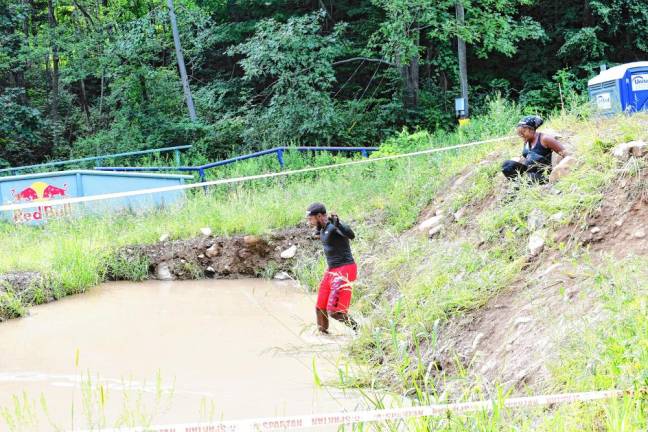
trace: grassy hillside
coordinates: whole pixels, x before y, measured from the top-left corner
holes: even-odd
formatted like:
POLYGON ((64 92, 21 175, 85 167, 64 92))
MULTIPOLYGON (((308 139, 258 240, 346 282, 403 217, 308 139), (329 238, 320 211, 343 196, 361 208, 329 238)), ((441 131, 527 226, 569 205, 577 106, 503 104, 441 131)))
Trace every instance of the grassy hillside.
MULTIPOLYGON (((6 288, 0 295, 0 316, 9 317, 23 314, 25 305, 43 300, 42 290, 53 290, 56 297, 81 292, 103 280, 118 248, 127 245, 156 242, 166 232, 174 239, 191 238, 207 225, 217 234, 261 234, 302 223, 304 209, 310 201, 323 201, 353 225, 360 236, 354 247, 362 270, 354 301, 354 312, 362 321, 361 332, 348 349, 354 363, 362 365, 363 373, 350 376, 340 371, 346 385, 390 391, 422 401, 467 400, 518 394, 607 389, 639 389, 648 386, 648 326, 646 241, 638 234, 646 213, 646 160, 638 157, 621 164, 610 154, 614 145, 636 139, 648 139, 647 115, 591 120, 563 114, 549 124, 573 150, 578 162, 570 174, 547 186, 522 185, 516 190, 498 174, 500 161, 519 152, 519 143, 510 141, 458 151, 219 188, 193 194, 182 207, 141 215, 118 215, 52 223, 43 228, 0 226, 0 273, 38 271, 46 279, 25 298, 6 288), (441 231, 431 240, 416 225, 436 214, 448 215, 441 231), (545 239, 544 251, 531 257, 526 244, 535 234, 545 239)), ((408 422, 409 430, 602 430, 625 431, 645 430, 648 425, 646 398, 636 394, 625 399, 516 412, 499 407, 492 413, 408 422)), ((383 144, 378 156, 510 134, 519 112, 496 100, 488 117, 473 119, 470 126, 452 134, 403 133, 383 144)), ((324 266, 320 257, 301 261, 294 271, 305 286, 313 288, 324 266)), ((271 161, 249 161, 213 175, 221 178, 273 170, 271 161)), ((342 160, 325 154, 313 159, 292 155, 287 169, 342 160)), ((137 279, 146 276, 136 265, 123 273, 137 279)))
MULTIPOLYGON (((646 159, 633 158, 621 164, 612 156, 611 149, 619 143, 648 138, 646 115, 599 120, 581 120, 567 115, 549 123, 574 150, 578 164, 571 174, 548 186, 521 186, 517 192, 496 175, 501 158, 491 156, 481 164, 467 169, 442 188, 424 215, 462 210, 460 217, 446 223, 439 236, 430 240, 416 230, 402 235, 377 235, 366 248, 368 278, 362 280, 357 306, 367 318, 360 335, 350 348, 355 361, 364 364, 370 373, 361 380, 423 401, 493 399, 505 395, 610 389, 645 389, 648 382, 648 274, 646 270, 648 246, 642 230, 648 212, 646 159), (539 256, 530 256, 526 242, 537 233, 546 239, 545 248, 539 256)), ((507 410, 500 407, 492 414, 462 416, 439 420, 418 420, 408 423, 410 430, 600 430, 631 431, 646 430, 648 422, 645 394, 618 400, 565 406, 550 410, 507 410)))

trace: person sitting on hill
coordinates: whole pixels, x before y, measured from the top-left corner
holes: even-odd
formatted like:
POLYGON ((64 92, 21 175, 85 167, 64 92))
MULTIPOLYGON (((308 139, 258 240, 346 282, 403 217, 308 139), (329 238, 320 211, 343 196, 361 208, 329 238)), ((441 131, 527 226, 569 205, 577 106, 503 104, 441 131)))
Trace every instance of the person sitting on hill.
POLYGON ((521 158, 505 161, 502 166, 502 172, 507 179, 514 179, 525 175, 532 181, 542 184, 546 183, 552 168, 552 152, 555 152, 564 158, 567 154, 565 147, 553 137, 536 131, 544 123, 543 119, 537 116, 526 116, 520 120, 516 129, 517 133, 524 141, 524 145, 521 158))

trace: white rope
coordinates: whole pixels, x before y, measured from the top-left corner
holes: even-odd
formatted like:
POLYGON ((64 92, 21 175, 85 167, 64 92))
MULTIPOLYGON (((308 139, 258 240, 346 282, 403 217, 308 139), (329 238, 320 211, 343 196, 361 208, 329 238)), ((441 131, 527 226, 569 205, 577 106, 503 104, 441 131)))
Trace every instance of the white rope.
MULTIPOLYGON (((146 427, 101 429, 96 432, 235 432, 242 431, 249 432, 303 429, 323 426, 344 425, 350 425, 359 423, 401 420, 408 418, 415 418, 481 411, 490 411, 500 404, 499 400, 484 400, 471 402, 440 404, 402 408, 359 411, 347 411, 319 414, 263 418, 188 424, 164 425, 157 425, 146 427)), ((541 395, 506 399, 501 402, 505 408, 514 408, 540 406, 578 402, 588 402, 621 397, 625 394, 632 395, 632 391, 613 390, 603 391, 541 395)))
POLYGON ((218 185, 238 183, 261 179, 279 177, 338 168, 418 156, 458 149, 513 139, 513 135, 440 148, 431 149, 402 154, 371 158, 323 166, 305 168, 296 170, 286 171, 210 181, 205 182, 162 187, 87 196, 66 198, 43 201, 0 205, 0 212, 50 206, 56 206, 121 198, 150 194, 171 192, 218 185))

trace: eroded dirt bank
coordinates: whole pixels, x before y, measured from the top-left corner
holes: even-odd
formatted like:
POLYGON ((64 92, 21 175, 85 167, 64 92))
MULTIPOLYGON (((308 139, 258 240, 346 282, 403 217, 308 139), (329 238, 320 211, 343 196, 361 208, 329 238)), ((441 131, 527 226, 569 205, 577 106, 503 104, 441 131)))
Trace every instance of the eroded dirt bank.
MULTIPOLYGON (((162 280, 185 279, 196 279, 205 277, 220 278, 255 277, 262 276, 271 277, 280 272, 291 272, 301 256, 311 257, 319 253, 318 245, 311 229, 304 227, 298 227, 278 231, 266 236, 249 235, 245 236, 217 237, 205 235, 186 240, 164 241, 149 245, 138 245, 126 247, 117 251, 118 259, 131 263, 143 259, 147 262, 150 277, 162 280)), ((114 272, 109 272, 109 279, 122 279, 114 272)))
MULTIPOLYGON (((158 243, 124 247, 108 254, 102 279, 115 281, 155 279, 162 280, 183 280, 209 278, 232 279, 244 277, 287 278, 294 273, 298 264, 306 259, 313 260, 321 254, 321 248, 311 229, 305 226, 279 230, 266 235, 259 236, 253 235, 217 236, 203 234, 187 240, 172 240, 162 237, 158 243)), ((54 301, 70 294, 61 284, 58 276, 33 272, 17 271, 0 275, 0 322, 26 314, 25 307, 54 301)))

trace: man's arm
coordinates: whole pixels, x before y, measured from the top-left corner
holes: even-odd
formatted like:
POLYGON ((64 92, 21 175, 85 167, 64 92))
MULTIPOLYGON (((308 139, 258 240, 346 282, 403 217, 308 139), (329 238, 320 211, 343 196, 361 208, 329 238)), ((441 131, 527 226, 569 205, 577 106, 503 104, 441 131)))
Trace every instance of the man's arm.
POLYGON ((338 223, 336 226, 343 235, 349 239, 352 240, 355 238, 355 234, 351 228, 349 226, 338 221, 338 223))
POLYGON ((553 137, 546 135, 542 135, 542 144, 546 147, 559 154, 560 156, 565 157, 569 154, 568 153, 564 146, 553 137))
POLYGON ((333 224, 341 235, 351 240, 355 239, 355 235, 352 229, 347 225, 341 223, 338 216, 335 214, 331 214, 330 219, 333 224))

